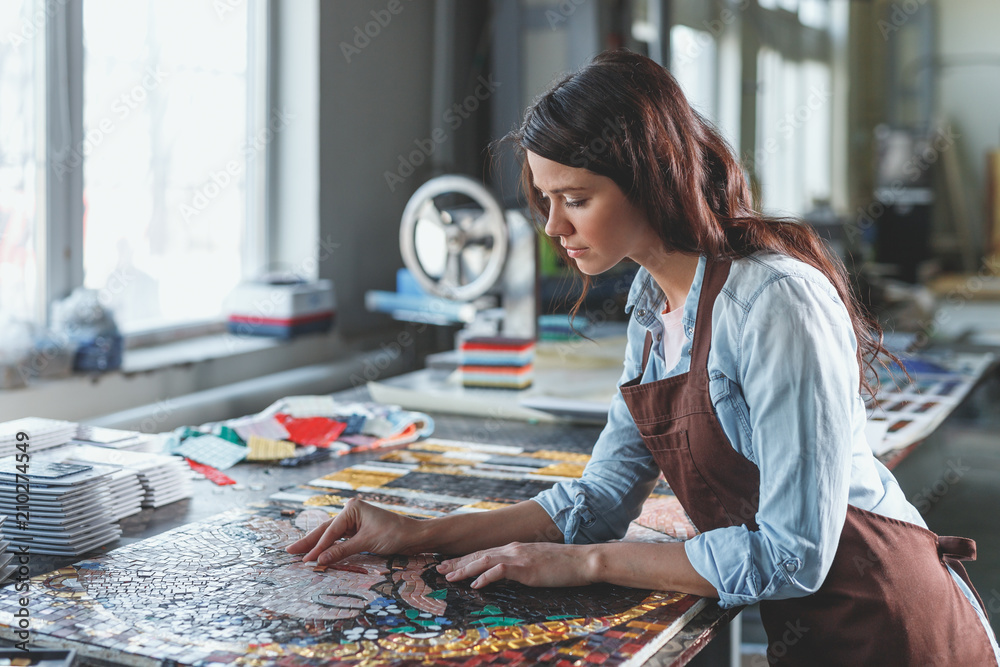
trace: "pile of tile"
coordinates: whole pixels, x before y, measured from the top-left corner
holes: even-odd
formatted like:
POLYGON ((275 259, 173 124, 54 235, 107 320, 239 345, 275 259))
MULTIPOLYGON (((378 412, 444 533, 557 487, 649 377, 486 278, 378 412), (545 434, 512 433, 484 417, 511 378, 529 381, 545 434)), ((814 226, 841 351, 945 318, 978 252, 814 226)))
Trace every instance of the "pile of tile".
POLYGON ((72 441, 83 444, 90 444, 102 447, 119 450, 142 451, 152 452, 157 450, 160 444, 159 437, 154 434, 140 433, 142 432, 99 427, 79 423, 76 435, 72 441))
POLYGON ((31 553, 70 556, 77 556, 115 540, 121 535, 121 530, 109 506, 112 502, 108 477, 116 470, 109 467, 45 461, 17 462, 12 456, 0 461, 0 513, 15 517, 15 524, 6 523, 4 532, 13 546, 30 548, 31 553))
POLYGON ((0 457, 8 457, 19 453, 31 455, 36 452, 58 446, 70 441, 77 434, 77 424, 73 422, 33 417, 28 417, 0 424, 0 457))
POLYGON ((17 564, 12 562, 14 553, 8 550, 10 546, 10 542, 4 538, 2 528, 7 515, 0 515, 0 584, 6 581, 14 572, 17 568, 17 564))
POLYGON ((76 445, 59 452, 62 460, 116 467, 123 473, 111 478, 112 503, 122 511, 127 511, 127 516, 139 510, 131 503, 133 498, 144 507, 155 508, 185 498, 191 497, 193 493, 188 466, 182 458, 163 454, 110 449, 91 445, 76 445), (143 493, 135 497, 136 482, 143 493))

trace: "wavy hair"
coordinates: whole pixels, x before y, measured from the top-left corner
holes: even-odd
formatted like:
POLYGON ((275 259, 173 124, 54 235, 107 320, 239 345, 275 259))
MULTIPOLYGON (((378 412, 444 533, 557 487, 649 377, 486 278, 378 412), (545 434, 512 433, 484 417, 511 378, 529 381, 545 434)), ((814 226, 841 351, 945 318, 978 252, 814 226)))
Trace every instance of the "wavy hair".
MULTIPOLYGON (((520 127, 503 139, 514 144, 522 163, 521 184, 533 214, 547 220, 548 206, 535 188, 525 154, 526 150, 564 165, 583 168, 614 180, 633 205, 641 209, 668 250, 734 259, 763 250, 784 254, 813 266, 829 279, 848 311, 858 345, 856 354, 861 378, 860 389, 874 396, 878 377, 872 372, 875 388, 868 376, 880 354, 900 363, 884 346, 881 328, 853 294, 846 268, 810 227, 791 219, 764 216, 756 207, 741 166, 718 131, 689 105, 678 83, 666 69, 644 56, 621 49, 601 53, 587 65, 557 82, 530 106, 520 127)), ((572 310, 574 316, 584 301, 590 278, 577 270, 583 281, 583 291, 572 310)), ((575 267, 558 241, 552 244, 569 266, 575 267)))

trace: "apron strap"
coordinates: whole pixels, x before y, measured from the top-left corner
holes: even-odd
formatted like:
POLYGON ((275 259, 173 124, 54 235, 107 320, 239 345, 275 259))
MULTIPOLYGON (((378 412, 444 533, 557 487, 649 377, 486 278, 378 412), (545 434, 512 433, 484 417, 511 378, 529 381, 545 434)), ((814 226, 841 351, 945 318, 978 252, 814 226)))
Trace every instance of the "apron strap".
POLYGON ((961 561, 967 560, 972 561, 976 560, 977 554, 976 544, 974 540, 967 538, 951 536, 938 536, 938 553, 942 558, 947 559, 961 561))
MULTIPOLYGON (((692 344, 691 369, 703 370, 707 368, 708 351, 711 343, 712 306, 728 277, 731 264, 731 259, 718 259, 708 258, 696 318, 695 331, 702 332, 701 336, 696 336, 692 344)), ((644 346, 639 377, 627 384, 639 384, 644 374, 653 343, 652 334, 647 330, 644 342, 644 346)), ((698 373, 692 375, 694 385, 707 387, 707 373, 698 373)))
POLYGON ((938 536, 938 550, 941 560, 959 575, 973 593, 985 615, 989 621, 987 608, 977 590, 974 586, 964 566, 960 561, 967 560, 972 561, 976 560, 977 552, 975 540, 967 538, 952 536, 938 536))
POLYGON ((652 334, 647 330, 644 343, 644 347, 640 370, 640 378, 643 375, 647 364, 653 341, 652 334))

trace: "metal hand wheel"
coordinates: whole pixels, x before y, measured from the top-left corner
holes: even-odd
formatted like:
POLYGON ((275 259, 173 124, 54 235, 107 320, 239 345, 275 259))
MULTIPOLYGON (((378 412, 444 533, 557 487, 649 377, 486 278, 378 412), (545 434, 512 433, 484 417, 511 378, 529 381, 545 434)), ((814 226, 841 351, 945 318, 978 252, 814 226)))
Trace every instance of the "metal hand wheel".
POLYGON ((405 207, 400 228, 400 247, 404 263, 421 286, 431 294, 458 301, 471 301, 487 293, 501 277, 508 252, 508 231, 504 213, 497 199, 478 181, 462 175, 446 175, 431 179, 417 189, 405 207))

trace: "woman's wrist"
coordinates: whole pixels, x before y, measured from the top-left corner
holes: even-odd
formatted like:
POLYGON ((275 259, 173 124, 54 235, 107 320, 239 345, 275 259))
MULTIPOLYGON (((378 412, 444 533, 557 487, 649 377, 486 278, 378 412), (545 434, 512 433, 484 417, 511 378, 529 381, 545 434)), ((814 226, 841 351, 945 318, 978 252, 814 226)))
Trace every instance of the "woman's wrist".
POLYGON ((411 530, 407 531, 408 535, 405 546, 405 553, 413 554, 424 553, 432 553, 440 550, 441 536, 441 518, 432 518, 428 519, 410 519, 413 523, 411 530))
POLYGON ((606 544, 591 544, 576 547, 582 550, 582 564, 584 577, 589 584, 602 583, 607 582, 607 569, 608 565, 606 544))

